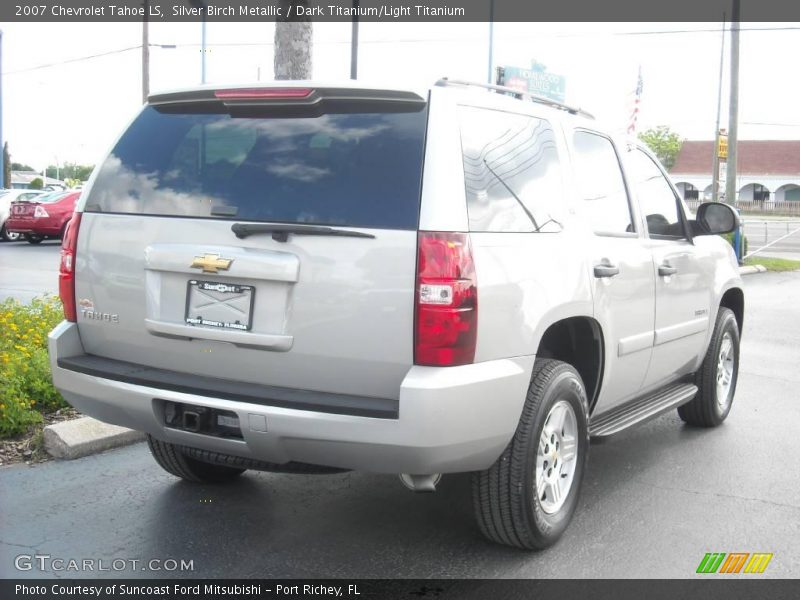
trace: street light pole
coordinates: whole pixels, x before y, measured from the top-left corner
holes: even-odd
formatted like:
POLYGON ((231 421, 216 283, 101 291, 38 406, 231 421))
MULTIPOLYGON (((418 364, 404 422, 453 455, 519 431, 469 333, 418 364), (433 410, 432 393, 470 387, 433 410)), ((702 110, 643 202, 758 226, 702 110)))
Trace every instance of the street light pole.
POLYGON ((350 78, 353 80, 357 80, 358 58, 359 21, 358 16, 359 0, 353 0, 353 6, 354 10, 353 13, 351 39, 351 69, 350 78))
POLYGON ((201 67, 201 83, 204 84, 206 83, 206 21, 205 10, 202 17, 201 32, 201 50, 202 54, 201 67))
POLYGON ((206 84, 206 63, 207 43, 206 14, 208 10, 208 6, 205 0, 188 0, 189 5, 194 8, 199 10, 201 17, 201 83, 206 84))
POLYGON ((146 103, 149 93, 149 31, 148 24, 149 0, 144 0, 144 9, 142 33, 142 102, 146 103))
POLYGON ((493 45, 494 13, 494 0, 490 0, 489 25, 489 47, 487 84, 492 84, 496 82, 493 79, 493 45))

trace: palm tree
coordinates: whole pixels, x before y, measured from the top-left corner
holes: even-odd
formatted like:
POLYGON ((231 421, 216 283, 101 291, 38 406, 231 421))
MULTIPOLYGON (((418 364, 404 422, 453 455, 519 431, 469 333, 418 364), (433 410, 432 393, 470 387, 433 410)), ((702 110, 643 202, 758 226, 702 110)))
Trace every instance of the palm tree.
POLYGON ((309 16, 297 17, 295 12, 287 16, 288 11, 291 6, 307 8, 307 0, 279 0, 278 6, 282 7, 281 14, 285 16, 276 19, 274 45, 274 75, 276 80, 287 80, 308 79, 312 78, 312 23, 309 16))

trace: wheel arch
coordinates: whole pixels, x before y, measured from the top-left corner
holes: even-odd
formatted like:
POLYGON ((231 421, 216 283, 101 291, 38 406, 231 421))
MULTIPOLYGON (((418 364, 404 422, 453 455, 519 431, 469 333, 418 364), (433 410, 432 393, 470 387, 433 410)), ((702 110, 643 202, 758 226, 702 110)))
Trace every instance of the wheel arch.
POLYGON ((740 335, 741 336, 743 326, 744 310, 744 294, 742 289, 738 287, 732 287, 725 292, 722 296, 719 304, 720 308, 729 308, 735 315, 740 335))
POLYGON ((591 316, 573 316, 561 319, 550 324, 543 333, 539 342, 536 354, 536 358, 551 358, 565 362, 573 366, 582 378, 586 391, 589 414, 593 408, 601 390, 604 368, 604 340, 601 325, 591 316))

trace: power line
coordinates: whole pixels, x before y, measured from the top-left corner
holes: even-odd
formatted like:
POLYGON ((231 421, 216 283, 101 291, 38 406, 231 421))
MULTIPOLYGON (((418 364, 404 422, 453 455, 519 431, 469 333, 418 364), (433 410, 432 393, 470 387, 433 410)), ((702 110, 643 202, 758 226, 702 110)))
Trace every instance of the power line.
POLYGON ((745 125, 766 126, 771 126, 792 127, 800 127, 800 123, 781 123, 759 122, 741 122, 745 125))
POLYGON ((2 75, 10 75, 38 70, 71 63, 79 62, 111 55, 119 54, 133 50, 137 50, 141 48, 141 45, 138 45, 105 52, 97 54, 74 58, 56 62, 43 64, 13 71, 3 72, 2 75))

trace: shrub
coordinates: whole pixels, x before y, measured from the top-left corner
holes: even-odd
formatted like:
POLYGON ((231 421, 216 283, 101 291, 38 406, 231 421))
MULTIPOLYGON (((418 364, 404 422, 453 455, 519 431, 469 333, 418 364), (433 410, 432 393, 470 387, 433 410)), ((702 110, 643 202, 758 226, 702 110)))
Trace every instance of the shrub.
POLYGON ((50 330, 63 319, 61 305, 56 297, 35 298, 28 306, 11 299, 0 302, 0 439, 25 432, 30 426, 42 421, 42 414, 68 406, 52 384, 47 347, 47 336, 50 330))
MULTIPOLYGON (((746 236, 742 235, 741 241, 742 247, 742 256, 746 255, 748 251, 748 240, 746 236)), ((729 233, 722 236, 733 248, 734 246, 734 233, 729 233)))

